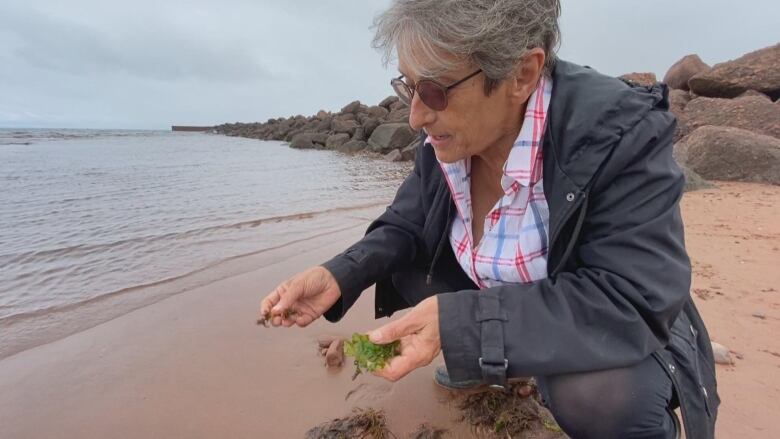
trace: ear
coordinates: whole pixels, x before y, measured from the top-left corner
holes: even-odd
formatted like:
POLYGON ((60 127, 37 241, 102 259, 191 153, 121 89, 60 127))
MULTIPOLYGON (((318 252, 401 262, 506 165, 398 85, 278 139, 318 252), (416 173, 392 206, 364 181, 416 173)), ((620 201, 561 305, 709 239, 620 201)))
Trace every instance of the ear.
POLYGON ((508 90, 513 98, 525 102, 529 99, 536 87, 545 65, 546 57, 544 50, 540 48, 533 48, 516 64, 512 85, 508 90))

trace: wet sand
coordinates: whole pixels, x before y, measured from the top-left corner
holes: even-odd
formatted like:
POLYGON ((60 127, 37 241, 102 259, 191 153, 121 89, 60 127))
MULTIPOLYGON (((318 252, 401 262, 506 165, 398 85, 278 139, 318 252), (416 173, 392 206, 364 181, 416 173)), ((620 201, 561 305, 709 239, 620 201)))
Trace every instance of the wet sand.
MULTIPOLYGON (((362 226, 268 252, 257 261, 257 270, 195 288, 57 341, 0 360, 0 438, 258 438, 300 438, 311 426, 348 413, 352 407, 373 407, 386 410, 390 429, 401 439, 423 422, 450 429, 450 437, 471 437, 468 427, 457 422, 458 412, 448 404, 449 393, 436 387, 431 380, 432 368, 439 360, 394 385, 372 376, 361 376, 351 382, 352 368, 349 364, 339 370, 327 370, 316 348, 316 338, 324 333, 345 336, 379 326, 372 318, 373 292, 367 291, 346 318, 336 326, 320 320, 306 329, 266 329, 254 325, 260 298, 286 277, 325 260, 362 236, 362 226)), ((717 366, 722 402, 718 425, 718 437, 772 438, 780 431, 780 346, 776 334, 780 334, 780 224, 777 220, 780 187, 746 184, 721 183, 718 188, 685 195, 683 205, 689 251, 694 262, 694 294, 713 338, 741 355, 734 366, 717 366)))

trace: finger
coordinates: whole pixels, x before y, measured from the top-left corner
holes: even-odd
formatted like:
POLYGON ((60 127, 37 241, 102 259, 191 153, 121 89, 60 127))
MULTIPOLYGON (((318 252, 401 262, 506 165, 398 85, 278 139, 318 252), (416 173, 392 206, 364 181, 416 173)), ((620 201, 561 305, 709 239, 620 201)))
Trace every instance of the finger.
POLYGON ((262 317, 270 313, 271 309, 275 304, 279 302, 280 298, 279 291, 278 293, 278 287, 265 297, 261 302, 260 311, 262 317))
POLYGON ((399 380, 407 375, 412 371, 419 367, 417 359, 411 356, 405 356, 397 356, 393 358, 386 364, 384 368, 374 372, 374 374, 394 382, 399 380))
POLYGON ((300 314, 296 319, 296 324, 300 327, 305 327, 312 323, 314 319, 311 315, 307 314, 300 314))
POLYGON ((292 306, 300 297, 303 291, 299 282, 287 281, 278 287, 277 290, 280 297, 279 301, 273 306, 271 310, 273 314, 277 315, 292 307, 292 306))
POLYGON ((389 323, 375 330, 369 332, 368 335, 371 342, 378 344, 387 344, 418 331, 422 326, 421 324, 407 314, 407 315, 395 321, 389 323))
POLYGON ((271 322, 272 326, 277 327, 281 326, 282 322, 282 317, 280 316, 274 316, 271 322))

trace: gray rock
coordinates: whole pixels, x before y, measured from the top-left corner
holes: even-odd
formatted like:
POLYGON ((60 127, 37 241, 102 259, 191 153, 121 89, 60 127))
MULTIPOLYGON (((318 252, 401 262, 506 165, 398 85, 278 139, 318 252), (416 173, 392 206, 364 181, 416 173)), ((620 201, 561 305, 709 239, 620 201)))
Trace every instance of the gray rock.
POLYGON ((389 123, 408 122, 410 114, 410 109, 406 106, 391 111, 385 119, 389 123))
POLYGON ((385 108, 389 111, 392 104, 399 101, 399 97, 392 95, 394 96, 389 96, 380 102, 378 105, 385 108))
POLYGON ((383 154, 386 154, 392 150, 406 147, 417 135, 406 123, 391 123, 382 125, 374 130, 368 142, 368 147, 371 151, 383 154))
POLYGON ((714 359, 717 364, 728 365, 733 365, 735 361, 731 358, 730 353, 728 348, 720 344, 715 342, 711 342, 713 353, 714 359))
POLYGON ((355 140, 351 140, 336 148, 339 152, 348 153, 352 154, 363 150, 367 147, 367 143, 364 141, 355 140))
POLYGON ((290 142, 290 147, 300 149, 306 149, 324 147, 329 136, 325 133, 314 133, 308 132, 306 133, 300 133, 295 135, 290 142))
POLYGON ((317 114, 316 117, 320 119, 320 120, 324 120, 326 118, 330 118, 330 113, 329 113, 324 110, 320 110, 317 114))
POLYGON ((352 136, 359 125, 355 120, 334 119, 331 125, 332 131, 336 133, 345 133, 352 136))
POLYGON ((403 157, 400 149, 395 149, 387 153, 384 157, 384 159, 391 162, 398 162, 403 161, 403 157))
POLYGON ((420 138, 416 138, 411 141, 408 145, 401 150, 402 156, 404 161, 411 161, 415 160, 417 151, 421 143, 420 138))
POLYGON ((707 125, 722 126, 728 126, 748 130, 754 133, 768 135, 780 138, 780 114, 770 100, 756 96, 748 96, 735 99, 725 99, 700 97, 691 101, 686 105, 683 118, 691 131, 699 127, 707 125))
POLYGON ((377 119, 371 118, 367 118, 362 124, 363 131, 365 136, 370 138, 374 130, 382 123, 377 119))
POLYGON ((684 174, 685 179, 684 192, 690 192, 699 190, 708 189, 715 187, 712 183, 706 180, 699 175, 695 172, 691 170, 685 165, 680 165, 681 168, 684 174))
POLYGON ((309 137, 304 134, 301 134, 294 136, 289 146, 296 149, 315 149, 315 144, 311 141, 310 137, 309 137))
POLYGON ((697 94, 703 96, 727 98, 732 98, 738 96, 748 90, 755 90, 768 95, 774 100, 780 98, 780 47, 780 43, 747 54, 735 60, 715 65, 712 69, 693 76, 689 81, 690 89, 697 94))
POLYGON ((388 111, 385 107, 379 106, 371 106, 373 107, 369 107, 366 111, 367 115, 374 118, 379 119, 385 118, 389 113, 389 109, 388 111))
POLYGON ((705 126, 697 129, 676 145, 674 153, 678 163, 683 164, 706 179, 717 180, 767 183, 780 186, 780 139, 751 132, 740 128, 705 126))
POLYGON ((392 112, 399 109, 408 108, 407 105, 400 101, 400 99, 398 99, 389 105, 388 109, 391 113, 392 112))
POLYGON ((325 144, 326 148, 331 149, 337 149, 350 140, 350 136, 344 132, 339 134, 335 134, 328 137, 325 144))
POLYGON ((358 126, 352 136, 352 140, 356 140, 365 141, 367 140, 364 129, 362 126, 358 126))
POLYGON ((356 114, 360 109, 361 105, 360 101, 354 101, 352 102, 341 109, 341 113, 345 114, 349 113, 356 114))
POLYGON ((671 66, 664 77, 663 82, 667 84, 672 89, 677 89, 686 91, 690 90, 688 82, 692 77, 698 74, 709 70, 711 67, 702 61, 698 55, 692 54, 684 57, 671 66))

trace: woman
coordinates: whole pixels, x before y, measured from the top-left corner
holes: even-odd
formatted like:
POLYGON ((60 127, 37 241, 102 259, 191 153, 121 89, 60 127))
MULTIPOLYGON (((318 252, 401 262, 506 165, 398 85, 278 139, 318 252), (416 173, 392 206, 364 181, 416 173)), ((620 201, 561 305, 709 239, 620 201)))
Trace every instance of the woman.
POLYGON ((684 180, 672 157, 673 121, 664 86, 639 88, 557 59, 559 0, 397 0, 376 21, 375 47, 397 54, 400 76, 392 81, 393 88, 410 107, 409 125, 422 132, 414 170, 398 191, 392 205, 369 228, 364 238, 336 258, 287 280, 263 300, 260 313, 272 312, 274 326, 305 326, 321 316, 338 322, 366 287, 376 283, 376 317, 414 306, 405 316, 368 334, 378 344, 401 339, 401 354, 376 374, 395 381, 443 353, 446 367, 437 369, 436 382, 449 388, 465 388, 482 382, 501 389, 509 377, 536 376, 542 397, 565 432, 574 438, 674 438, 680 433, 672 409, 681 406, 687 438, 712 438, 718 403, 709 337, 689 295, 691 268, 685 249, 679 205, 684 180))

